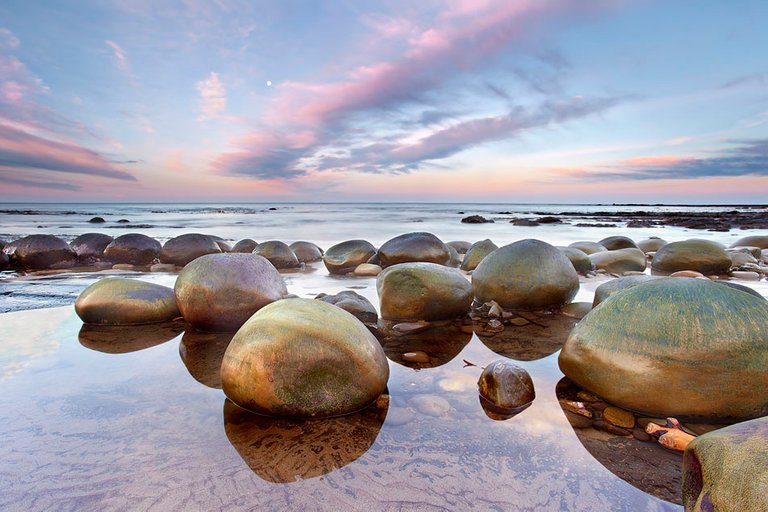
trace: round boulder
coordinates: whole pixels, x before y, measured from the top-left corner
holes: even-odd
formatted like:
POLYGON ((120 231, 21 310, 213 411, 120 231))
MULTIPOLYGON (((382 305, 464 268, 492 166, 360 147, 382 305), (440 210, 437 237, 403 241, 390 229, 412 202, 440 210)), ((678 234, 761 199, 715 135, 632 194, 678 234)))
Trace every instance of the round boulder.
POLYGON ((393 321, 401 321, 424 320, 429 321, 455 318, 466 313, 470 310, 472 299, 472 287, 465 277, 459 271, 433 263, 417 262, 391 266, 377 276, 377 286, 382 319, 393 321))
POLYGON ((366 240, 350 240, 334 245, 328 249, 323 256, 323 261, 330 274, 345 274, 353 271, 360 264, 368 262, 370 258, 377 254, 376 248, 366 240))
POLYGON ((570 261, 560 250, 542 241, 531 239, 526 239, 500 248, 485 257, 472 274, 472 284, 477 301, 484 303, 494 300, 503 308, 533 310, 561 307, 571 301, 578 291, 579 287, 578 275, 570 261))
POLYGON ((683 480, 682 484, 683 500, 686 510, 700 512, 721 510, 756 511, 768 511, 768 418, 760 418, 730 426, 699 436, 688 445, 683 457, 683 480))
POLYGON ((173 290, 167 287, 134 279, 114 278, 104 278, 90 285, 79 295, 75 303, 75 311, 84 323, 89 324, 112 325, 133 325, 157 323, 171 320, 180 316, 173 290))
POLYGON ((633 240, 627 237, 623 236, 613 236, 602 239, 598 243, 608 250, 613 250, 631 248, 638 248, 638 247, 633 240))
POLYGON ((237 332, 226 350, 221 369, 223 389, 227 397, 239 406, 257 413, 280 417, 307 418, 333 417, 353 413, 374 402, 386 389, 389 372, 388 362, 379 342, 359 320, 347 312, 323 301, 297 298, 278 301, 263 308, 251 317, 237 332))
POLYGON ((15 251, 14 256, 19 265, 25 268, 32 269, 60 269, 73 267, 77 261, 77 257, 75 252, 64 240, 52 235, 31 235, 15 241, 15 251))
POLYGON ((160 261, 178 266, 184 266, 193 260, 201 256, 208 254, 217 254, 222 252, 216 241, 211 237, 207 235, 194 233, 188 233, 173 238, 167 241, 162 247, 160 254, 160 261))
POLYGON ((154 260, 159 258, 161 249, 161 244, 155 239, 139 233, 130 233, 118 237, 111 242, 105 249, 103 259, 115 263, 122 263, 143 266, 150 265, 154 260))
POLYGON ((8 267, 10 263, 9 258, 5 253, 0 252, 0 270, 4 270, 8 267))
POLYGON ((668 244, 668 242, 660 238, 656 237, 650 237, 650 238, 636 242, 639 249, 646 253, 659 251, 658 250, 662 247, 668 244))
POLYGON ((586 254, 589 255, 599 252, 604 252, 608 250, 605 247, 598 243, 589 241, 580 241, 569 244, 569 248, 570 247, 580 250, 586 254))
POLYGON ((758 247, 761 249, 768 249, 768 235, 754 235, 741 238, 732 244, 731 247, 738 247, 743 246, 758 247))
POLYGON ((273 240, 259 243, 253 251, 253 254, 257 254, 263 256, 278 269, 291 268, 296 268, 300 266, 300 262, 288 245, 280 241, 273 240))
POLYGON ((592 307, 595 307, 614 294, 654 279, 658 279, 661 278, 657 276, 641 275, 634 275, 613 279, 598 286, 595 290, 592 307))
POLYGON ((574 247, 557 247, 567 256, 577 273, 583 274, 591 271, 595 269, 594 264, 587 254, 580 250, 574 247))
POLYGON ((113 240, 113 237, 100 233, 86 233, 77 237, 70 243, 70 247, 75 251, 79 261, 86 263, 92 263, 101 259, 106 248, 113 240))
POLYGON ((401 263, 416 262, 428 262, 443 265, 447 264, 450 259, 450 252, 444 243, 433 234, 424 232, 415 232, 401 235, 387 241, 378 250, 380 265, 384 268, 401 263))
POLYGON ((244 239, 237 242, 232 248, 231 252, 236 253, 252 253, 258 244, 257 242, 251 239, 244 239))
POLYGON ((715 421, 737 418, 750 418, 768 414, 768 323, 768 302, 738 290, 706 280, 687 278, 651 280, 613 295, 585 316, 570 334, 559 356, 560 369, 576 384, 625 409, 655 417, 677 417, 715 421))
POLYGON ((465 254, 470 249, 473 244, 469 242, 465 241, 451 241, 446 243, 447 246, 451 247, 456 250, 458 254, 465 254))
POLYGON ((322 293, 316 296, 315 299, 323 301, 336 306, 350 313, 364 323, 370 323, 375 324, 379 318, 376 310, 372 303, 365 297, 350 290, 346 290, 334 295, 329 295, 322 293))
POLYGON ((474 243, 466 253, 461 265, 460 269, 467 271, 475 270, 481 261, 489 254, 498 249, 498 246, 493 243, 489 238, 475 243, 474 243))
POLYGON ((700 272, 706 275, 727 273, 732 264, 731 258, 720 245, 710 241, 697 239, 692 239, 684 241, 669 243, 657 251, 652 260, 652 269, 655 273, 668 274, 682 270, 692 270, 700 272))
POLYGON ((256 254, 221 253, 202 256, 191 262, 179 273, 174 290, 179 308, 184 318, 198 330, 223 332, 236 330, 257 311, 266 305, 280 299, 286 295, 287 291, 284 281, 273 265, 266 259, 256 254))
POLYGON ((322 260, 323 254, 322 249, 313 243, 305 241, 298 241, 291 244, 289 247, 293 252, 299 262, 304 263, 314 262, 322 260))
POLYGON ((532 379, 526 370, 508 360, 501 359, 493 362, 486 366, 481 375, 478 382, 479 393, 481 397, 491 403, 494 407, 504 410, 513 410, 527 407, 535 398, 535 392, 532 379))
POLYGON ((647 259, 645 254, 642 250, 635 248, 627 248, 623 249, 613 250, 591 254, 589 257, 596 269, 601 269, 611 273, 619 273, 637 271, 641 272, 645 270, 647 265, 647 259))

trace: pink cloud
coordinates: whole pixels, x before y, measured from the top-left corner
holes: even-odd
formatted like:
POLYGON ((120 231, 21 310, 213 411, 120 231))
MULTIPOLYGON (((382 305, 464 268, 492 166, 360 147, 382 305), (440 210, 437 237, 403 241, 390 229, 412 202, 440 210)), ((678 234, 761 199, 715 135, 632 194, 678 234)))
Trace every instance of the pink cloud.
MULTIPOLYGON (((331 82, 283 82, 263 117, 264 127, 259 131, 272 136, 251 137, 251 143, 244 144, 242 139, 233 143, 238 149, 215 159, 214 168, 226 173, 260 176, 261 171, 257 166, 271 166, 268 176, 278 176, 282 165, 287 177, 303 174, 301 161, 313 158, 322 147, 337 144, 355 130, 350 120, 364 112, 395 109, 407 104, 418 104, 430 93, 438 89, 448 80, 486 64, 513 42, 524 38, 543 20, 564 14, 583 11, 604 4, 600 0, 577 4, 563 0, 528 0, 515 2, 483 0, 479 2, 457 1, 435 18, 433 26, 420 29, 401 19, 367 20, 389 38, 384 44, 392 46, 391 38, 399 38, 406 48, 399 58, 360 65, 348 71, 342 80, 331 82), (297 132, 311 132, 316 135, 305 137, 304 145, 281 143, 282 134, 297 132)), ((462 128, 476 130, 476 142, 481 142, 483 130, 498 133, 506 130, 484 127, 494 122, 486 120, 462 128)))
POLYGON ((199 119, 204 120, 213 119, 221 115, 225 112, 227 104, 227 94, 225 86, 219 78, 217 73, 211 72, 207 78, 198 82, 196 86, 200 97, 200 109, 203 114, 199 119))
POLYGON ((109 46, 113 53, 113 57, 116 65, 122 72, 126 73, 130 73, 130 66, 128 61, 127 54, 123 48, 117 43, 111 40, 104 40, 105 44, 109 46))

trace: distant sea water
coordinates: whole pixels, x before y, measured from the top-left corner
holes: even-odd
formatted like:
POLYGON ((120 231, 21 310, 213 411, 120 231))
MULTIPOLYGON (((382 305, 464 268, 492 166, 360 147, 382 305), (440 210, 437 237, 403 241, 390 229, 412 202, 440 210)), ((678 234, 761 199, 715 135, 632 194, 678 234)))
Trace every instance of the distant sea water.
POLYGON ((626 222, 618 222, 616 227, 576 227, 574 223, 548 224, 532 227, 515 226, 509 223, 511 218, 531 218, 566 212, 630 212, 640 210, 651 212, 724 212, 735 210, 735 206, 680 206, 559 204, 383 203, 243 203, 239 204, 195 203, 182 204, 156 203, 137 204, 99 203, 6 203, 0 205, 0 238, 8 240, 35 233, 53 234, 69 240, 85 232, 102 232, 114 236, 137 231, 162 241, 184 233, 197 232, 216 235, 233 242, 247 237, 257 241, 280 240, 289 243, 300 240, 312 241, 324 248, 347 239, 366 239, 377 246, 397 235, 415 231, 429 231, 445 241, 458 240, 474 241, 490 237, 498 246, 527 238, 537 238, 555 245, 565 245, 580 240, 599 240, 610 235, 626 235, 636 240, 657 236, 673 241, 696 237, 719 241, 728 244, 737 238, 755 232, 735 229, 725 233, 672 227, 626 228, 626 222), (463 224, 460 219, 470 215, 481 215, 496 222, 486 224, 463 224), (89 223, 90 219, 97 216, 104 218, 106 222, 99 224, 89 223))

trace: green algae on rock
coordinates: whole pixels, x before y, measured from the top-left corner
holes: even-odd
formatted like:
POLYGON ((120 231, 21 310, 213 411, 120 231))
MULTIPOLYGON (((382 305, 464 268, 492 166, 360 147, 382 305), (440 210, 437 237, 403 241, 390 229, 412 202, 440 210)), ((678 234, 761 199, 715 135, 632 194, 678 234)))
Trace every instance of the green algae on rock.
POLYGON ((661 278, 657 276, 639 275, 633 275, 610 280, 598 286, 595 290, 592 306, 594 308, 614 294, 624 290, 655 279, 661 278))
POLYGON ((377 276, 377 290, 380 303, 381 317, 386 320, 397 321, 425 320, 429 321, 455 318, 466 313, 470 310, 472 299, 472 286, 462 273, 457 270, 432 263, 417 262, 400 264, 389 267, 377 276))
POLYGON ((692 441, 684 453, 683 462, 683 501, 687 512, 708 512, 716 510, 737 510, 741 512, 762 512, 768 510, 768 416, 729 426, 703 435, 692 441))
POLYGON ((494 251, 483 259, 472 274, 472 285, 476 299, 483 303, 495 300, 502 308, 509 309, 535 310, 560 307, 572 300, 579 288, 578 276, 568 257, 556 248, 544 242, 533 239, 526 239, 503 247, 494 251))
POLYGON ((564 374, 580 386, 623 408, 653 416, 668 416, 723 421, 735 418, 751 418, 768 414, 768 326, 768 302, 741 291, 706 280, 685 278, 651 280, 611 296, 594 309, 573 329, 559 356, 559 365, 564 374))
POLYGON ((156 323, 168 321, 181 316, 176 300, 173 289, 156 284, 133 279, 115 278, 104 278, 90 285, 79 295, 75 303, 75 311, 85 324, 114 325, 132 325, 156 323))
POLYGON ((610 250, 603 252, 594 253, 588 256, 596 268, 612 273, 618 273, 638 271, 643 272, 647 266, 647 259, 645 254, 642 250, 635 248, 621 248, 623 249, 610 250))
POLYGON ((378 341, 360 321, 348 312, 320 300, 292 298, 278 301, 259 310, 236 333, 225 353, 221 369, 223 389, 228 398, 241 407, 257 413, 280 417, 305 418, 333 417, 353 413, 372 403, 385 391, 389 375, 387 359, 378 341))

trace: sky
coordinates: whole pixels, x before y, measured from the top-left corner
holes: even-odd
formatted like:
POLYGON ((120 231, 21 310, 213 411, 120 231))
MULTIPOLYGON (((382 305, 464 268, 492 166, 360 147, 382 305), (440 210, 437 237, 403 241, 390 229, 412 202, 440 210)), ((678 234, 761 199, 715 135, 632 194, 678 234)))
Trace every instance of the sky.
POLYGON ((50 1, 6 0, 0 4, 0 201, 231 202, 282 201, 544 202, 549 203, 767 203, 768 180, 768 2, 704 0, 646 1, 616 0, 273 0, 110 0, 50 1))

